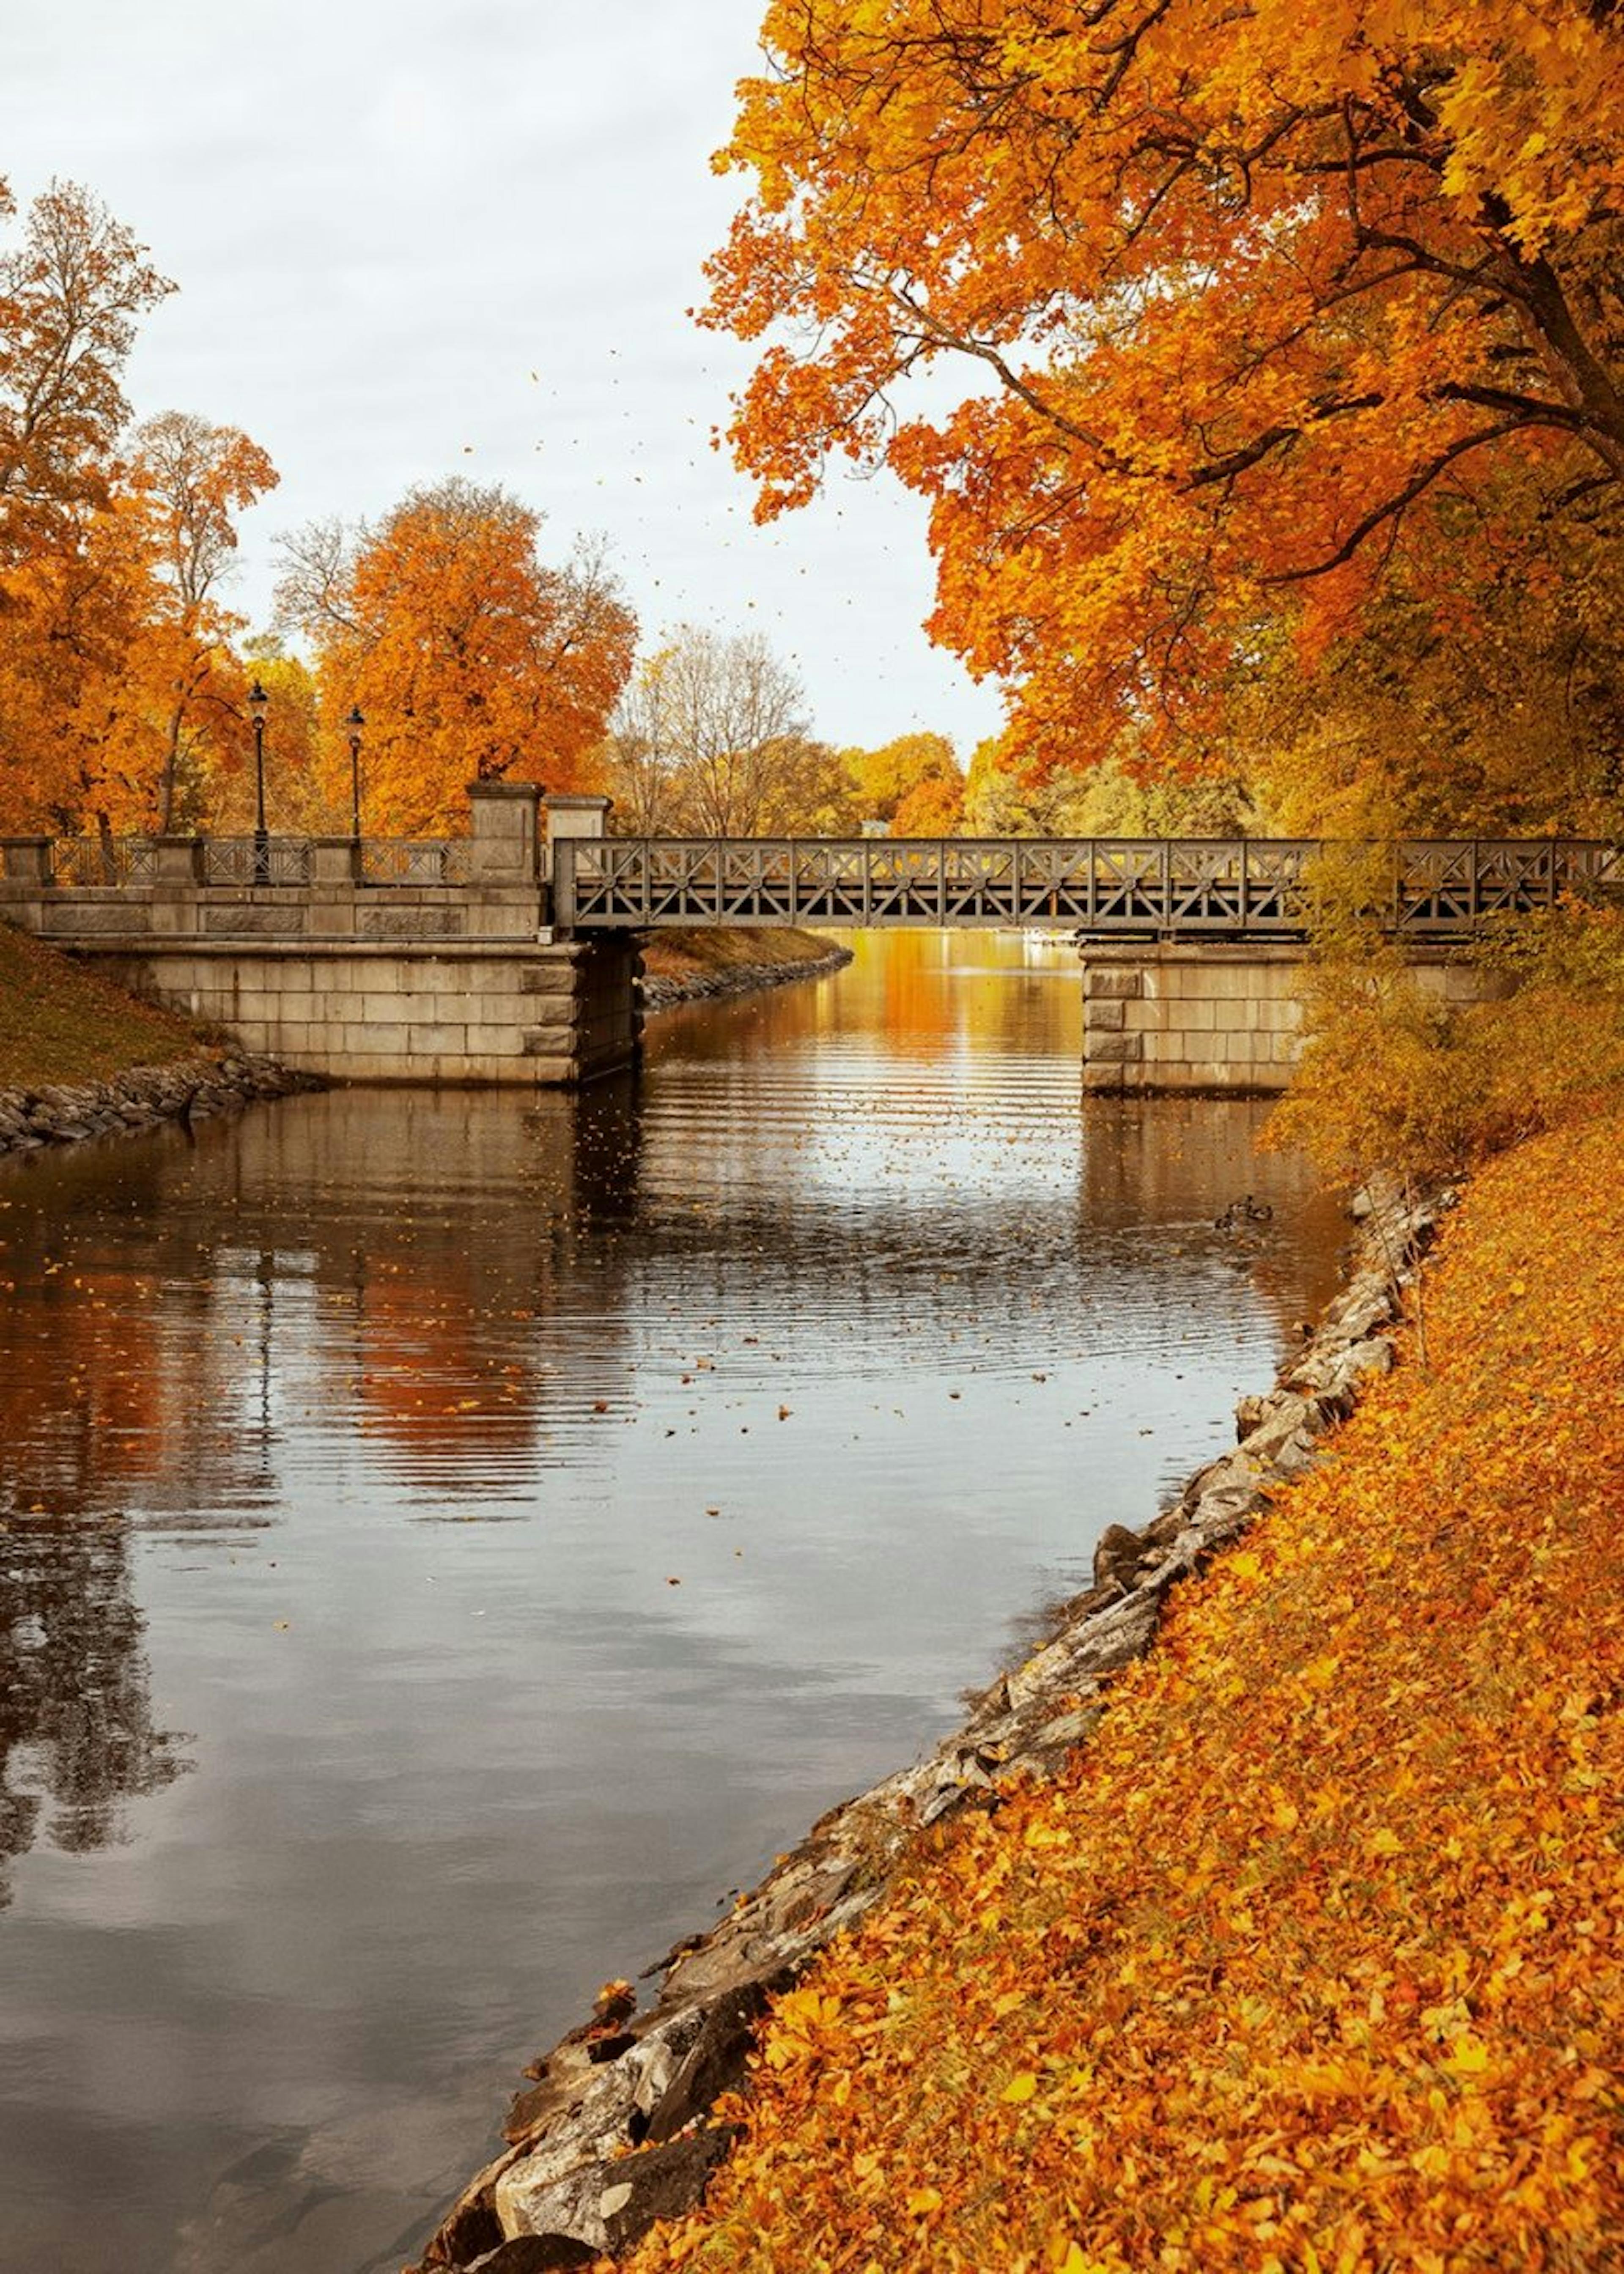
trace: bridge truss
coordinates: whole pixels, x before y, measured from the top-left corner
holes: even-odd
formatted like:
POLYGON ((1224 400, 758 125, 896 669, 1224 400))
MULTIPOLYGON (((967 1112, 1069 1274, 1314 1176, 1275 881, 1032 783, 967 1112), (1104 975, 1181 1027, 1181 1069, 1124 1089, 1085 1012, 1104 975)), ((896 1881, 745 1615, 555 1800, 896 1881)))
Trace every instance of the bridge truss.
POLYGON ((1492 916, 1552 906, 1566 893, 1587 893, 1620 868, 1614 847, 1583 840, 1410 840, 1369 848, 1322 845, 1319 840, 704 840, 583 838, 560 840, 553 847, 553 919, 559 929, 787 926, 1065 929, 1089 938, 1210 937, 1297 939, 1304 932, 1321 858, 1357 861, 1372 908, 1395 934, 1458 937, 1492 916))

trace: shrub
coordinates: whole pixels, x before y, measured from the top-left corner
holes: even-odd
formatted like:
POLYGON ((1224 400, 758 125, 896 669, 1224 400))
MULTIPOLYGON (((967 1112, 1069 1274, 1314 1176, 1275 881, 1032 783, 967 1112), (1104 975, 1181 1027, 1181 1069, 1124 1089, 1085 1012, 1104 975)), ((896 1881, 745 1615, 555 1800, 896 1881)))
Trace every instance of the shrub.
POLYGON ((1410 1181, 1449 1176, 1522 1137, 1624 1099, 1624 910, 1571 903, 1496 925, 1473 953, 1473 960, 1511 983, 1506 998, 1453 1008, 1427 995, 1405 967, 1402 947, 1371 933, 1350 889, 1327 889, 1315 927, 1313 955, 1303 990, 1305 1044, 1292 1089, 1271 1118, 1266 1142, 1302 1147, 1329 1179, 1356 1183, 1383 1169, 1410 1181))

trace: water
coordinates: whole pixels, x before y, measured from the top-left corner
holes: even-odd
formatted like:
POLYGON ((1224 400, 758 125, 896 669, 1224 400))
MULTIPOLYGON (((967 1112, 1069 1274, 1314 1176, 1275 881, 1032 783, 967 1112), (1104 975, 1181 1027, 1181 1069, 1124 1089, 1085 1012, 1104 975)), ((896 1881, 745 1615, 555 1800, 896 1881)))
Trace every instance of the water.
POLYGON ((414 2255, 442 2203, 485 2154, 521 2065, 581 2016, 600 1981, 644 1965, 761 1872, 825 1807, 914 1757, 959 1718, 959 1694, 1026 1647, 1047 1605, 1086 1584, 1099 1531, 1137 1522, 1230 1434, 1228 1415, 1331 1290, 1342 1227, 1298 1163, 1251 1156, 1263 1108, 1241 1103, 1079 1103, 1079 983, 1066 951, 966 933, 873 937, 836 979, 656 1021, 643 1076, 570 1098, 349 1091, 287 1102, 221 1123, 0 1165, 0 2267, 23 2274, 359 2274, 414 2255), (1251 1240, 1216 1232, 1213 1217, 1248 1189, 1274 1210, 1251 1240))

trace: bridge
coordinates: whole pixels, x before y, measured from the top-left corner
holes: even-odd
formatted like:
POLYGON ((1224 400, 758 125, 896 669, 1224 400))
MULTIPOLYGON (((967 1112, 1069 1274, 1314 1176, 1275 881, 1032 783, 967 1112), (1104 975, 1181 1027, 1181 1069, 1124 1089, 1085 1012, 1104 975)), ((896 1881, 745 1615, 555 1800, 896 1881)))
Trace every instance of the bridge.
MULTIPOLYGON (((1125 939, 1303 939, 1312 897, 1314 865, 1329 849, 1320 840, 629 840, 575 837, 555 847, 552 877, 553 923, 565 930, 695 925, 1065 929, 1085 942, 1125 939)), ((1565 893, 1592 891, 1609 863, 1609 847, 1589 840, 1406 840, 1363 850, 1373 913, 1389 932, 1413 938, 1463 938, 1488 917, 1551 906, 1565 893)))
MULTIPOLYGON (((1086 1086, 1101 1090, 1278 1089, 1288 1076, 1297 1015, 1294 988, 1322 845, 1312 840, 620 839, 606 834, 606 798, 544 795, 534 784, 474 784, 467 836, 428 843, 307 838, 0 839, 0 916, 94 960, 126 985, 170 1001, 295 1065, 351 1079, 574 1084, 631 1062, 640 1045, 637 934, 670 927, 1037 927, 1074 935, 1083 955, 1086 1086)), ((1372 912, 1406 946, 1423 982, 1457 997, 1480 982, 1455 951, 1485 921, 1594 892, 1618 874, 1615 848, 1581 840, 1412 840, 1361 851, 1358 876, 1372 912)))

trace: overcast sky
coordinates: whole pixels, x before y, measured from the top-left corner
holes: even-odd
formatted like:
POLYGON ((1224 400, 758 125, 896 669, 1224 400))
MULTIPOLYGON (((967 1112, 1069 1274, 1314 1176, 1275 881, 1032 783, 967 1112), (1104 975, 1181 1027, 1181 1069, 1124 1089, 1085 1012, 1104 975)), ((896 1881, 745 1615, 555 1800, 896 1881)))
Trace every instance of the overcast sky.
POLYGON ((748 365, 744 350, 692 326, 702 257, 721 239, 742 182, 712 177, 707 159, 730 129, 733 83, 755 66, 761 0, 620 0, 613 9, 544 0, 68 0, 48 11, 10 4, 0 83, 0 169, 22 205, 56 174, 97 192, 182 290, 145 322, 126 387, 139 417, 172 407, 243 427, 273 456, 282 486, 244 519, 234 603, 258 626, 268 619, 275 533, 321 516, 377 516, 414 484, 455 473, 505 484, 546 515, 543 552, 560 559, 578 532, 605 535, 649 644, 680 621, 763 632, 804 678, 816 731, 835 742, 873 744, 917 727, 951 734, 962 757, 999 722, 998 702, 919 629, 931 595, 921 509, 892 482, 835 475, 819 503, 768 531, 753 526, 749 484, 709 441, 748 365))

